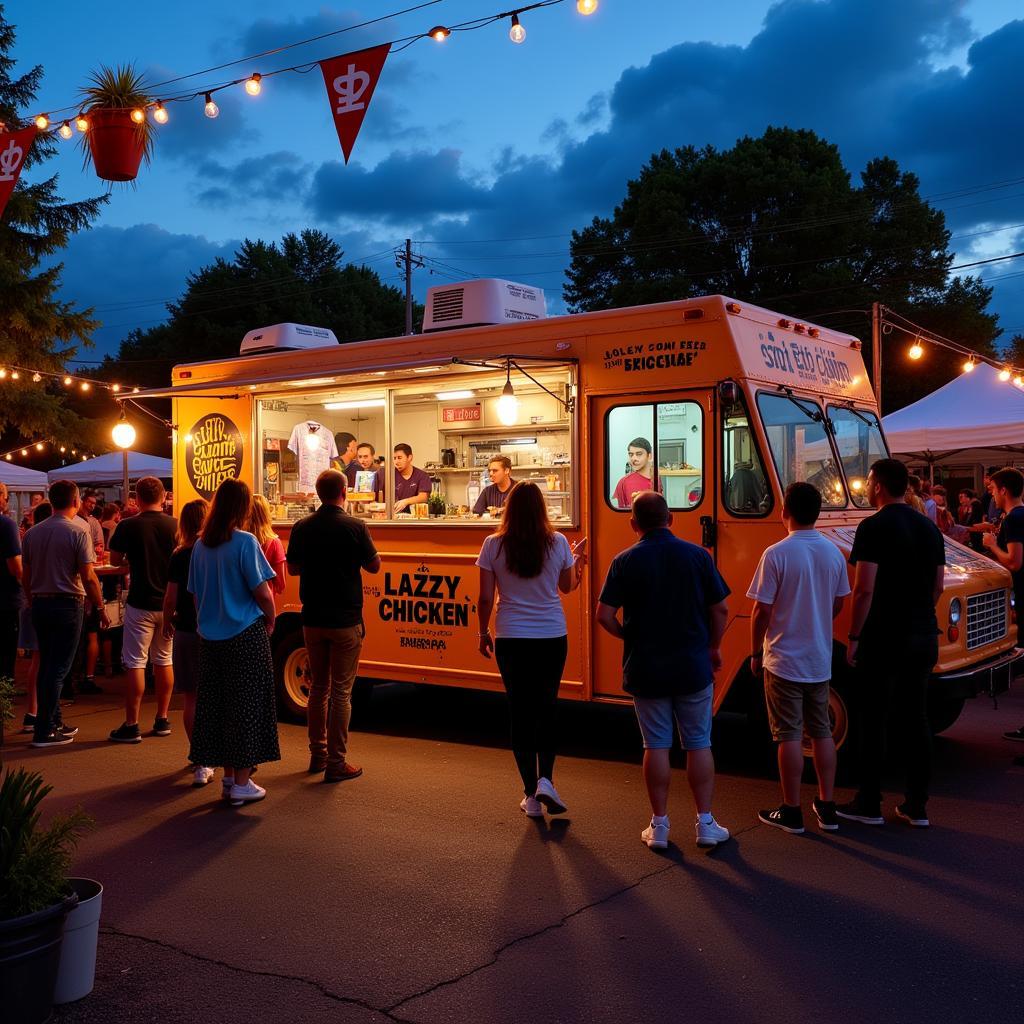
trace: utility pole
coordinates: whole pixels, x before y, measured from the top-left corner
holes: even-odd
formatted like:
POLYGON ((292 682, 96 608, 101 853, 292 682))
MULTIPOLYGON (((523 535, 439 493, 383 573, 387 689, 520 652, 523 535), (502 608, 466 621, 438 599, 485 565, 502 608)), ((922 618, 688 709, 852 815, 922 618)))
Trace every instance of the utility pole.
POLYGON ((873 302, 871 313, 872 345, 872 384, 877 404, 881 414, 882 398, 882 331, 881 327, 882 307, 879 302, 873 302))
POLYGON ((404 250, 397 250, 395 254, 396 267, 400 269, 404 266, 405 274, 405 335, 413 334, 412 319, 413 302, 412 293, 412 269, 424 267, 422 255, 412 253, 411 240, 406 238, 404 250))

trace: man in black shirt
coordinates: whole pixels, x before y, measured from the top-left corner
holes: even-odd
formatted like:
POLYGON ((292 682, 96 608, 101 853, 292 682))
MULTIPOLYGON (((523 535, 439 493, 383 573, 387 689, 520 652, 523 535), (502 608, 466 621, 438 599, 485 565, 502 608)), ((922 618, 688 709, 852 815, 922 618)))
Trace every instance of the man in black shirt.
POLYGON ((318 476, 315 487, 322 504, 319 510, 294 524, 287 551, 288 570, 299 577, 304 639, 309 661, 311 680, 308 708, 308 731, 311 756, 309 773, 325 772, 324 782, 338 782, 358 777, 363 770, 347 760, 351 698, 364 632, 362 617, 363 596, 361 570, 376 574, 382 564, 364 522, 345 513, 346 482, 343 473, 327 469, 318 476))
POLYGON ((927 715, 927 690, 931 672, 938 658, 938 630, 935 607, 944 587, 945 543, 936 525, 906 504, 907 469, 899 460, 887 459, 874 462, 867 479, 867 495, 877 513, 859 524, 849 561, 856 566, 847 659, 858 672, 857 688, 862 710, 861 783, 855 799, 836 808, 842 818, 881 826, 882 774, 887 719, 892 716, 891 738, 905 766, 907 799, 895 809, 899 817, 920 828, 929 825, 926 809, 930 777, 931 733, 927 715))

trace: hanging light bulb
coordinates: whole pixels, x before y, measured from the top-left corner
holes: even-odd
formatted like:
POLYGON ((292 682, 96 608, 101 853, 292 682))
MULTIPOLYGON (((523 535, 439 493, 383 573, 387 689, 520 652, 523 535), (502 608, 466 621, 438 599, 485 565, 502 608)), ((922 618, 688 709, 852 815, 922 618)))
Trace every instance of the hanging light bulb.
POLYGON ((20 379, 20 374, 18 370, 12 370, 11 375, 12 380, 16 380, 20 379))
POLYGON ((919 341, 915 340, 915 341, 908 351, 908 355, 911 360, 919 360, 922 356, 924 351, 922 346, 919 341))
POLYGON ((506 426, 510 426, 517 422, 518 414, 518 402, 510 378, 511 367, 510 364, 507 368, 507 379, 497 403, 497 414, 501 423, 506 426))
POLYGON ((72 448, 71 453, 73 456, 77 454, 76 450, 72 448))
POLYGON ((73 382, 71 376, 65 376, 63 379, 63 384, 66 386, 70 386, 73 382))
POLYGON ((153 117, 154 121, 160 124, 165 124, 169 121, 169 116, 166 109, 160 101, 157 101, 153 111, 153 117))
POLYGON ((112 430, 112 439, 115 445, 122 449, 128 449, 135 443, 136 437, 136 431, 132 424, 127 420, 123 405, 122 404, 120 419, 112 430))
POLYGON ((73 135, 73 131, 68 121, 65 121, 59 129, 59 135, 65 140, 71 139, 73 135))
POLYGON ((35 119, 35 126, 41 131, 45 131, 49 126, 50 122, 48 116, 45 114, 40 114, 35 119))
POLYGON ((78 116, 76 117, 75 122, 76 127, 80 133, 86 133, 89 129, 89 122, 84 113, 85 112, 80 112, 78 116))
POLYGON ((220 111, 218 105, 214 101, 211 93, 205 93, 205 103, 204 112, 207 117, 213 119, 218 117, 220 111))
POLYGON ((120 390, 120 385, 116 383, 115 383, 111 385, 111 391, 117 394, 120 390))
POLYGON ((43 451, 44 449, 44 444, 41 442, 37 442, 35 445, 35 449, 38 451, 43 451))
POLYGON ((512 42, 516 44, 520 44, 526 40, 526 29, 521 25, 518 14, 513 14, 511 20, 511 27, 509 33, 509 37, 512 42))
POLYGON ((1011 376, 1011 371, 1007 368, 1004 367, 999 374, 999 380, 1005 382, 1010 380, 1011 376))
POLYGON ((134 108, 131 112, 130 116, 132 121, 136 124, 141 124, 145 122, 145 110, 142 108, 134 108))
POLYGON ((598 7, 598 0, 577 0, 576 6, 579 14, 587 16, 594 13, 598 7))
POLYGON ((6 379, 8 375, 8 371, 4 368, 0 368, 0 380, 6 379))
POLYGON ((245 83, 245 91, 251 96, 258 96, 262 91, 261 80, 262 76, 258 73, 254 73, 245 83))
POLYGON ((963 370, 966 374, 974 371, 976 364, 972 355, 963 365, 963 370))
POLYGON ((438 25, 431 29, 428 34, 433 39, 438 42, 442 42, 451 35, 451 30, 444 26, 438 25))
POLYGON ((62 454, 66 453, 66 446, 60 446, 58 451, 62 454))
POLYGON ((91 384, 86 381, 81 381, 80 387, 82 392, 88 392, 91 388, 91 384))
POLYGON ((7 453, 4 458, 8 461, 12 461, 13 457, 11 453, 7 453))
POLYGON ((28 455, 28 450, 24 448, 22 449, 21 450, 21 455, 25 457, 29 456, 28 455))
POLYGON ((37 372, 32 375, 32 381, 35 383, 39 383, 42 379, 41 375, 37 372))

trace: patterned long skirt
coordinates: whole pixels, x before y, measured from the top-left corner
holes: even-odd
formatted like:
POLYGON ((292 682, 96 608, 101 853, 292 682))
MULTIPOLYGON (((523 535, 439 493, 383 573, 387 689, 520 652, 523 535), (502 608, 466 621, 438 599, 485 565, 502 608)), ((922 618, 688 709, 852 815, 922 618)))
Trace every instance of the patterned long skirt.
POLYGON ((189 760, 196 764, 211 766, 246 767, 280 759, 271 646, 264 620, 260 619, 237 636, 223 641, 202 640, 196 710, 189 760))

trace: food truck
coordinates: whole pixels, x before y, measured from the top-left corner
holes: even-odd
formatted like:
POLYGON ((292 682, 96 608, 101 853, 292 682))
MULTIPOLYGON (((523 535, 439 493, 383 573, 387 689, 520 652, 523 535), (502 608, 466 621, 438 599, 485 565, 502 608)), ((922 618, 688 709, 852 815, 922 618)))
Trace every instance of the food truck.
MULTIPOLYGON (((315 509, 314 478, 321 469, 345 459, 351 439, 364 445, 348 494, 350 512, 367 520, 384 565, 378 575, 364 575, 364 643, 359 678, 500 690, 496 665, 478 654, 475 561, 484 537, 499 524, 501 505, 479 506, 489 467, 499 457, 510 462, 512 480, 533 480, 544 491, 551 521, 572 542, 587 537, 589 560, 581 587, 564 599, 570 646, 560 696, 583 701, 623 702, 620 643, 596 626, 594 608, 611 558, 633 542, 629 504, 638 476, 664 493, 673 514, 673 533, 708 550, 731 589, 722 668, 715 681, 715 708, 761 708, 764 698, 749 671, 751 602, 744 596, 762 551, 783 536, 782 494, 793 480, 814 482, 824 497, 818 528, 848 555, 857 524, 871 512, 864 488, 870 464, 888 454, 858 338, 718 295, 606 311, 546 317, 540 290, 503 281, 476 281, 430 289, 422 334, 340 345, 328 331, 285 324, 249 334, 240 357, 176 366, 170 388, 132 397, 170 397, 173 402, 175 503, 212 496, 221 480, 236 476, 267 497, 284 544, 293 523, 315 509), (395 503, 394 446, 407 445, 428 500, 395 503)), ((940 658, 933 677, 931 709, 936 732, 954 722, 968 696, 1006 690, 1017 652, 1010 574, 987 558, 947 539, 946 588, 938 606, 940 658)), ((288 578, 272 640, 281 710, 287 717, 304 714, 310 675, 302 637, 297 579, 288 578)), ((838 743, 848 739, 853 690, 843 657, 849 610, 836 622, 832 718, 838 743)))

